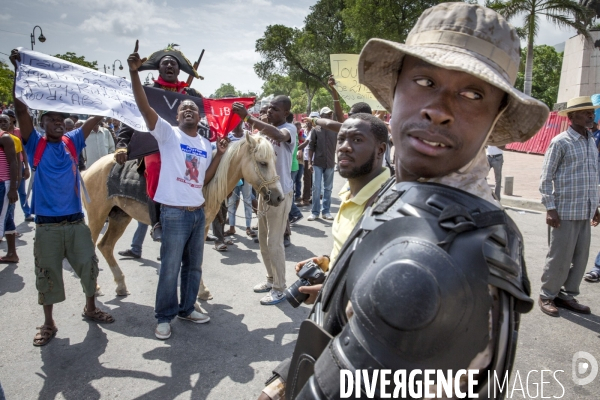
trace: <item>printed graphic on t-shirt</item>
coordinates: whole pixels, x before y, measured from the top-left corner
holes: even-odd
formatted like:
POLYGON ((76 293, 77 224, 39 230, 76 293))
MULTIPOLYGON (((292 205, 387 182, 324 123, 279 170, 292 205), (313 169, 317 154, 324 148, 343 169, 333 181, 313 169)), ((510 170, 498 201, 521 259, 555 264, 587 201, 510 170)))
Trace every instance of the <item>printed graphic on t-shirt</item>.
POLYGON ((199 174, 198 167, 198 157, 194 156, 190 154, 187 154, 186 157, 186 162, 185 160, 186 168, 185 179, 188 181, 194 181, 199 184, 198 178, 199 174))
POLYGON ((185 177, 182 179, 177 177, 177 180, 188 184, 194 188, 202 188, 203 185, 199 182, 199 176, 200 174, 198 169, 200 165, 200 157, 207 159, 207 152, 184 144, 180 144, 181 149, 185 154, 185 177))

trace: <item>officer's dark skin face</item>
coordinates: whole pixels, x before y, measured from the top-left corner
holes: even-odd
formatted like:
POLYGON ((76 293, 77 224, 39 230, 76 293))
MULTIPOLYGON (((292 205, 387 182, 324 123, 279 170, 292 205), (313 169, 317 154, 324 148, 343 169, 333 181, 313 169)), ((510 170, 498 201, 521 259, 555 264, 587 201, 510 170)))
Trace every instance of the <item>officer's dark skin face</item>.
POLYGON ((393 117, 391 126, 393 142, 397 150, 396 163, 396 174, 399 181, 415 181, 420 178, 442 177, 458 170, 470 162, 482 147, 487 134, 500 109, 505 93, 492 85, 467 73, 440 68, 413 57, 405 56, 397 84, 392 113, 393 117))

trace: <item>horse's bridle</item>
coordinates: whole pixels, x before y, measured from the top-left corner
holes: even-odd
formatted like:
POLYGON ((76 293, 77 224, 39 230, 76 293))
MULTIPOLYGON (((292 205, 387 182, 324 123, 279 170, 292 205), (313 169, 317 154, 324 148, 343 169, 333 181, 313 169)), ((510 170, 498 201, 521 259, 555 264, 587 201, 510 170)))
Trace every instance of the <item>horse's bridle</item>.
POLYGON ((268 203, 270 200, 271 191, 268 189, 268 185, 275 183, 281 178, 277 175, 273 178, 269 180, 265 179, 260 170, 258 163, 256 159, 256 154, 257 148, 252 151, 253 155, 253 159, 255 170, 260 179, 260 184, 257 190, 259 194, 263 188, 265 188, 266 196, 266 202, 268 203))

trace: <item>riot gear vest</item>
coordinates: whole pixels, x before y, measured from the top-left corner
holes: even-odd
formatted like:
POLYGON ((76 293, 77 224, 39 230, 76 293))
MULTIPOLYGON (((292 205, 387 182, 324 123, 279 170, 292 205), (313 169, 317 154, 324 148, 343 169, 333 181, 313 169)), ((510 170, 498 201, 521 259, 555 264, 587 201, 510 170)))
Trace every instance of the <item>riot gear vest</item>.
MULTIPOLYGON (((391 179, 380 192, 375 203, 368 208, 343 247, 308 320, 303 322, 287 378, 286 395, 288 399, 337 399, 340 394, 340 370, 364 370, 383 369, 411 371, 417 369, 454 370, 467 369, 475 358, 487 350, 491 354, 480 371, 477 389, 480 398, 488 398, 488 372, 494 372, 499 377, 510 372, 514 357, 520 314, 530 311, 533 305, 524 261, 523 238, 516 225, 505 212, 493 204, 463 191, 439 184, 405 182, 397 184, 391 179), (348 319, 346 310, 350 302, 354 314, 348 319)), ((504 394, 497 392, 493 399, 503 398, 504 394)))

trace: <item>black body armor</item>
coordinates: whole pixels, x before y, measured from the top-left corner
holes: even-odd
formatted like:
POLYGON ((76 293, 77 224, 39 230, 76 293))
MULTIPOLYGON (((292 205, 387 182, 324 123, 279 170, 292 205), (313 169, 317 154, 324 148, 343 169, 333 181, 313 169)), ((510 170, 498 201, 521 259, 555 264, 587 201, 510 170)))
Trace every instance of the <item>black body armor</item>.
MULTIPOLYGON (((303 322, 286 381, 286 399, 335 399, 340 397, 340 369, 355 370, 389 369, 393 371, 422 369, 451 370, 467 369, 474 358, 487 349, 492 354, 487 366, 480 369, 477 390, 480 399, 488 398, 488 371, 502 377, 511 370, 514 358, 520 314, 530 311, 533 305, 523 256, 523 238, 516 225, 505 212, 491 203, 463 191, 439 184, 406 182, 397 184, 391 180, 382 190, 373 206, 367 208, 362 219, 346 241, 307 321, 303 322), (354 314, 348 322, 346 309, 350 300, 354 314)), ((504 394, 497 390, 494 399, 504 398, 504 394)))

